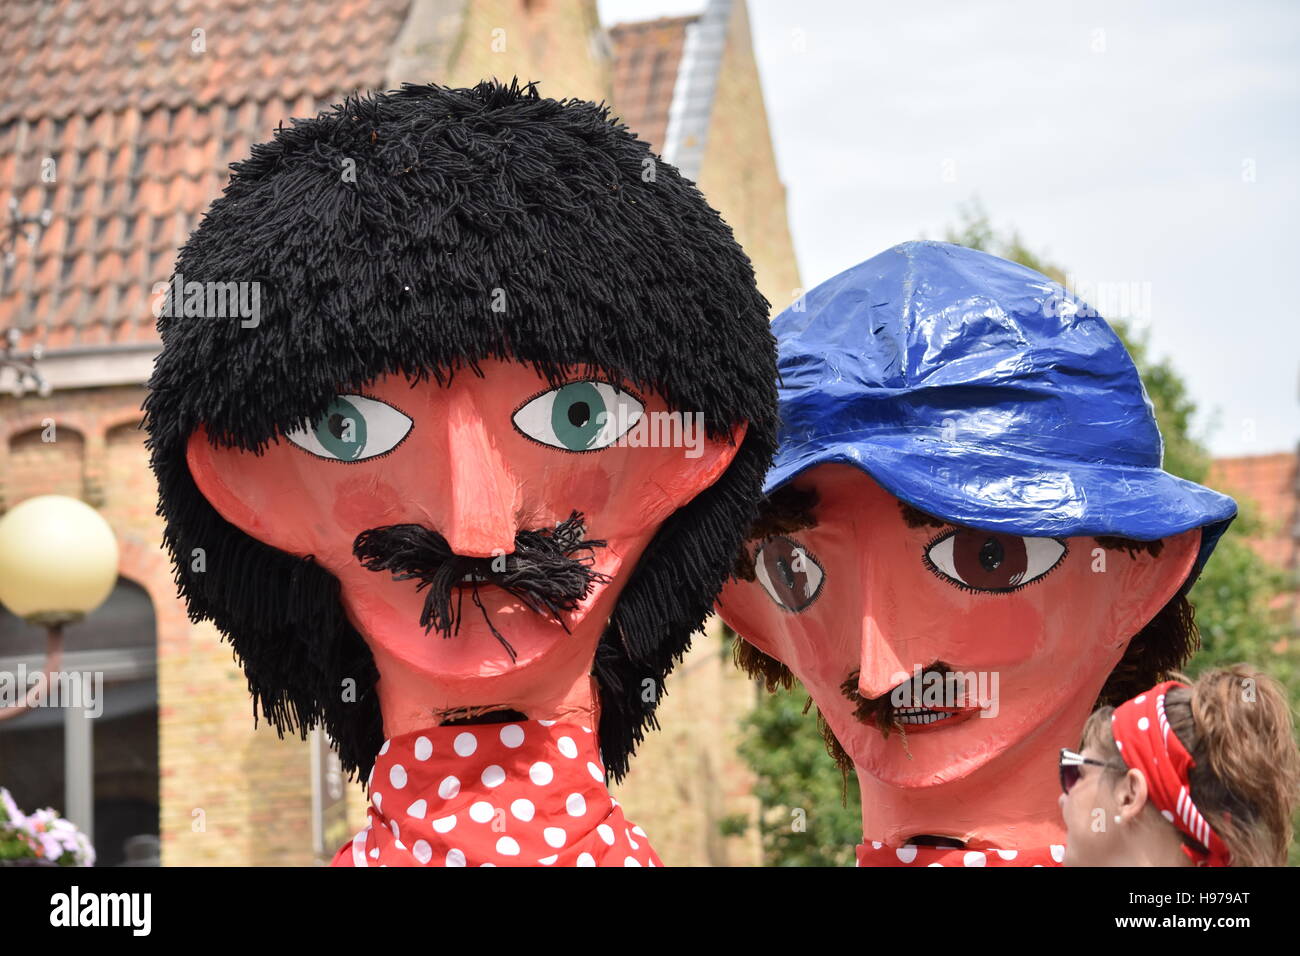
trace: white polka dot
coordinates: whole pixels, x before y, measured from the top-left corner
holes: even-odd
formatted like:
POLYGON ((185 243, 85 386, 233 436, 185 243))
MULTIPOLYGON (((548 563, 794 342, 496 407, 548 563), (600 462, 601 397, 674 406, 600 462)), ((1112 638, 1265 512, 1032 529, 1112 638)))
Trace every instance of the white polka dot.
POLYGON ((394 821, 390 821, 390 828, 395 838, 400 838, 400 833, 399 826, 396 820, 392 820, 394 821))
POLYGON ((488 867, 495 868, 496 864, 489 862, 485 862, 478 865, 482 868, 488 867))
POLYGON ((878 841, 872 841, 871 845, 873 849, 878 850, 882 848, 883 844, 878 841))
POLYGON ((400 764, 396 764, 390 769, 389 778, 390 784, 396 789, 401 789, 405 787, 407 782, 407 774, 404 767, 400 764))
POLYGON ((467 864, 464 852, 456 847, 447 852, 445 859, 445 865, 449 867, 463 867, 467 864))
POLYGON ((587 809, 585 798, 579 793, 574 793, 569 795, 566 801, 566 810, 569 815, 575 817, 580 817, 584 815, 587 809))
POLYGON ((379 848, 375 847, 369 851, 370 858, 378 859, 379 855, 379 848))
POLYGON ((512 749, 521 746, 525 739, 525 735, 523 729, 517 725, 507 725, 501 729, 500 734, 501 742, 507 747, 512 749))
POLYGON ((628 830, 624 832, 630 846, 634 849, 639 849, 639 845, 632 837, 631 831, 628 830))
POLYGON ((512 838, 508 836, 503 836, 497 841, 496 850, 499 854, 506 856, 515 856, 519 854, 520 850, 519 844, 512 838))
POLYGON ((395 840, 394 843, 395 847, 399 850, 404 851, 407 849, 404 843, 400 840, 395 840))
POLYGON ((554 776, 553 770, 549 764, 542 761, 538 761, 531 766, 529 772, 530 779, 536 784, 540 786, 548 785, 553 780, 554 776))
POLYGON ((588 762, 587 767, 588 771, 592 778, 598 782, 604 782, 604 778, 603 771, 594 762, 588 762))
POLYGON ((576 864, 579 867, 595 867, 596 863, 594 858, 590 853, 584 852, 579 855, 576 864))
POLYGON ((1122 753, 1123 745, 1122 741, 1116 740, 1115 743, 1118 750, 1122 753))
POLYGON ((438 792, 439 796, 445 800, 454 798, 460 793, 460 780, 454 775, 445 778, 439 785, 438 792))
POLYGON ((1146 697, 1145 693, 1141 695, 1137 696, 1134 700, 1135 703, 1140 704, 1145 702, 1146 697))
POLYGON ((996 851, 1000 858, 1004 860, 1012 860, 1016 858, 1018 854, 1018 850, 1006 850, 998 849, 996 851))
POLYGON ((590 734, 591 732, 592 734, 592 729, 590 727, 584 726, 581 729, 586 733, 590 734))
POLYGON ((1161 813, 1163 817, 1171 823, 1173 823, 1175 819, 1173 813, 1167 810, 1162 810, 1161 813))
POLYGON ((552 855, 547 857, 538 859, 538 862, 543 865, 553 865, 558 859, 558 855, 552 855))
POLYGON ((453 748, 456 754, 463 757, 467 757, 473 754, 477 748, 477 739, 474 734, 467 732, 463 732, 456 737, 453 743, 453 748))
POLYGON ((601 824, 597 826, 597 831, 602 840, 608 845, 613 845, 615 841, 615 836, 611 827, 606 824, 601 824))
POLYGON ((562 755, 571 759, 576 758, 578 751, 577 747, 573 739, 567 736, 562 736, 557 741, 557 747, 562 755))
POLYGON ((431 741, 426 736, 421 736, 417 738, 414 747, 414 753, 417 760, 422 761, 427 761, 432 754, 433 749, 431 741))
POLYGON ((641 863, 631 856, 627 856, 624 861, 624 867, 640 867, 641 863))
POLYGON ((377 810, 382 810, 382 792, 375 791, 372 795, 372 802, 377 810))
POLYGON ((928 863, 928 867, 943 867, 943 864, 938 862, 933 862, 929 864, 928 863))
POLYGON ((524 822, 528 822, 533 819, 535 812, 534 804, 529 800, 522 798, 513 801, 510 808, 513 815, 518 819, 524 822))
POLYGON ((1146 731, 1150 725, 1149 719, 1146 717, 1140 717, 1137 722, 1137 726, 1139 730, 1146 731))
POLYGON ((548 845, 554 848, 559 848, 565 845, 567 834, 562 828, 556 827, 548 827, 543 830, 543 838, 548 845))
POLYGON ((498 765, 491 765, 484 769, 481 775, 481 781, 486 787, 493 788, 498 786, 505 781, 506 777, 504 769, 498 765))
POLYGON ((390 744, 389 740, 385 740, 378 752, 380 755, 384 755, 388 752, 390 744))
POLYGON ((553 726, 558 721, 552 720, 539 720, 538 722, 541 726, 548 727, 553 726))
POLYGON ((439 833, 443 833, 450 832, 456 825, 456 815, 445 816, 432 821, 432 825, 435 831, 439 833))
POLYGON ((643 828, 638 825, 634 825, 631 829, 633 833, 645 838, 647 835, 643 828))
POLYGON ((979 851, 967 851, 963 857, 963 865, 967 867, 981 867, 986 866, 987 862, 985 854, 979 851))
POLYGON ((905 864, 909 864, 913 862, 917 855, 917 847, 913 845, 906 845, 896 849, 895 853, 898 859, 905 864))
POLYGON ((1065 845, 1050 845, 1050 853, 1053 860, 1058 863, 1062 862, 1065 854, 1065 845))
POLYGON ((472 820, 478 823, 485 823, 492 819, 495 814, 495 809, 491 804, 484 801, 477 801, 470 806, 469 811, 469 815, 472 820))
POLYGON ((427 801, 423 798, 414 802, 407 808, 406 812, 408 816, 418 819, 423 819, 427 812, 427 801))
POLYGON ((412 850, 412 854, 417 861, 422 864, 426 864, 432 859, 432 849, 429 843, 422 839, 415 842, 412 850))

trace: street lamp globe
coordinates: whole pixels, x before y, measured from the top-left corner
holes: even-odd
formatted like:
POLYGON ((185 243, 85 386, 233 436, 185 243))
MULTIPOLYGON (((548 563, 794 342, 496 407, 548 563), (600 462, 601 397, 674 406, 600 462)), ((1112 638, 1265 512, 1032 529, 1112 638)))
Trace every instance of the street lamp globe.
POLYGON ((74 622, 96 609, 109 595, 117 581, 119 553, 117 541, 107 521, 94 509, 78 499, 60 495, 44 495, 24 500, 0 518, 0 601, 13 613, 35 625, 55 627, 74 622))

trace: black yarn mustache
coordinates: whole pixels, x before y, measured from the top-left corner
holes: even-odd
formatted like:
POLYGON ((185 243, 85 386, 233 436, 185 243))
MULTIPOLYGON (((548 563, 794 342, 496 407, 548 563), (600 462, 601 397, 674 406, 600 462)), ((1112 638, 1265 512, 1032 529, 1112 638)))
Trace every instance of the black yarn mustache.
MULTIPOLYGON (((862 696, 857 687, 860 671, 854 670, 841 685, 841 692, 846 699, 855 704, 854 717, 861 722, 874 725, 882 731, 882 736, 887 739, 891 730, 897 729, 905 740, 906 735, 905 726, 898 721, 895 713, 897 709, 892 702, 893 689, 878 697, 869 699, 862 696)), ((924 680, 931 674, 938 674, 945 677, 954 670, 951 666, 941 661, 936 661, 923 669, 921 676, 924 680)), ((910 682, 913 678, 909 677, 901 683, 910 682)))
POLYGON ((594 549, 607 546, 604 540, 584 540, 583 516, 577 510, 553 529, 518 531, 512 554, 492 558, 470 557, 455 553, 441 533, 417 524, 404 524, 375 528, 359 533, 352 549, 364 568, 378 572, 389 571, 397 581, 418 580, 417 591, 427 591, 419 623, 427 633, 435 629, 446 639, 459 632, 465 590, 469 590, 487 625, 514 662, 517 652, 493 624, 478 594, 481 586, 494 585, 512 595, 533 611, 552 618, 569 632, 560 612, 575 610, 597 584, 610 583, 610 576, 594 570, 594 549))

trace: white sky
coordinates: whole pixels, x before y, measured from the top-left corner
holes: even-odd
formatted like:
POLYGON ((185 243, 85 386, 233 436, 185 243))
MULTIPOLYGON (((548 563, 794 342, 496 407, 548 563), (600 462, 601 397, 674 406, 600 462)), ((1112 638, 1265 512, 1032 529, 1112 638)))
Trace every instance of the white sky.
MULTIPOLYGON (((910 237, 942 238, 946 226, 958 222, 958 206, 978 196, 998 229, 1019 231, 1028 246, 1066 269, 1092 304, 1109 317, 1126 310, 1133 325, 1149 330, 1152 354, 1170 357, 1200 407, 1197 429, 1217 456, 1295 451, 1300 438, 1300 225, 1296 223, 1300 157, 1300 5, 1293 2, 1038 3, 1028 2, 833 2, 829 0, 749 0, 751 26, 801 273, 807 287, 910 237)), ((605 23, 700 12, 701 0, 598 0, 605 23)))

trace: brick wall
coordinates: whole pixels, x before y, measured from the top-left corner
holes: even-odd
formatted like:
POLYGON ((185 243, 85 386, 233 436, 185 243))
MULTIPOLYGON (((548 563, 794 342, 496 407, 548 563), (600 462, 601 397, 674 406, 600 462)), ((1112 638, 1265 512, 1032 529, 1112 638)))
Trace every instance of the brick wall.
POLYGON ((733 5, 699 180, 700 189, 733 229, 738 240, 755 265, 759 288, 772 304, 774 316, 796 299, 801 284, 788 224, 785 188, 779 176, 757 68, 750 40, 750 29, 745 3, 738 2, 733 5))
POLYGON ((60 392, 46 399, 0 397, 0 499, 9 507, 34 494, 62 493, 96 504, 118 538, 121 554, 120 574, 144 588, 154 606, 158 646, 160 832, 164 865, 226 864, 237 865, 307 864, 311 862, 309 757, 306 745, 293 737, 282 742, 265 724, 254 730, 247 685, 228 648, 210 624, 191 625, 175 592, 170 566, 161 549, 161 521, 155 514, 156 490, 138 425, 144 390, 135 386, 60 392), (48 420, 54 421, 53 442, 42 441, 48 420))
POLYGON ((466 5, 466 13, 458 36, 451 46, 451 57, 435 82, 455 86, 471 86, 491 76, 506 81, 517 75, 521 82, 536 80, 541 95, 558 99, 572 96, 597 102, 610 100, 611 77, 607 43, 600 27, 594 0, 575 2, 500 0, 475 0, 466 5))

